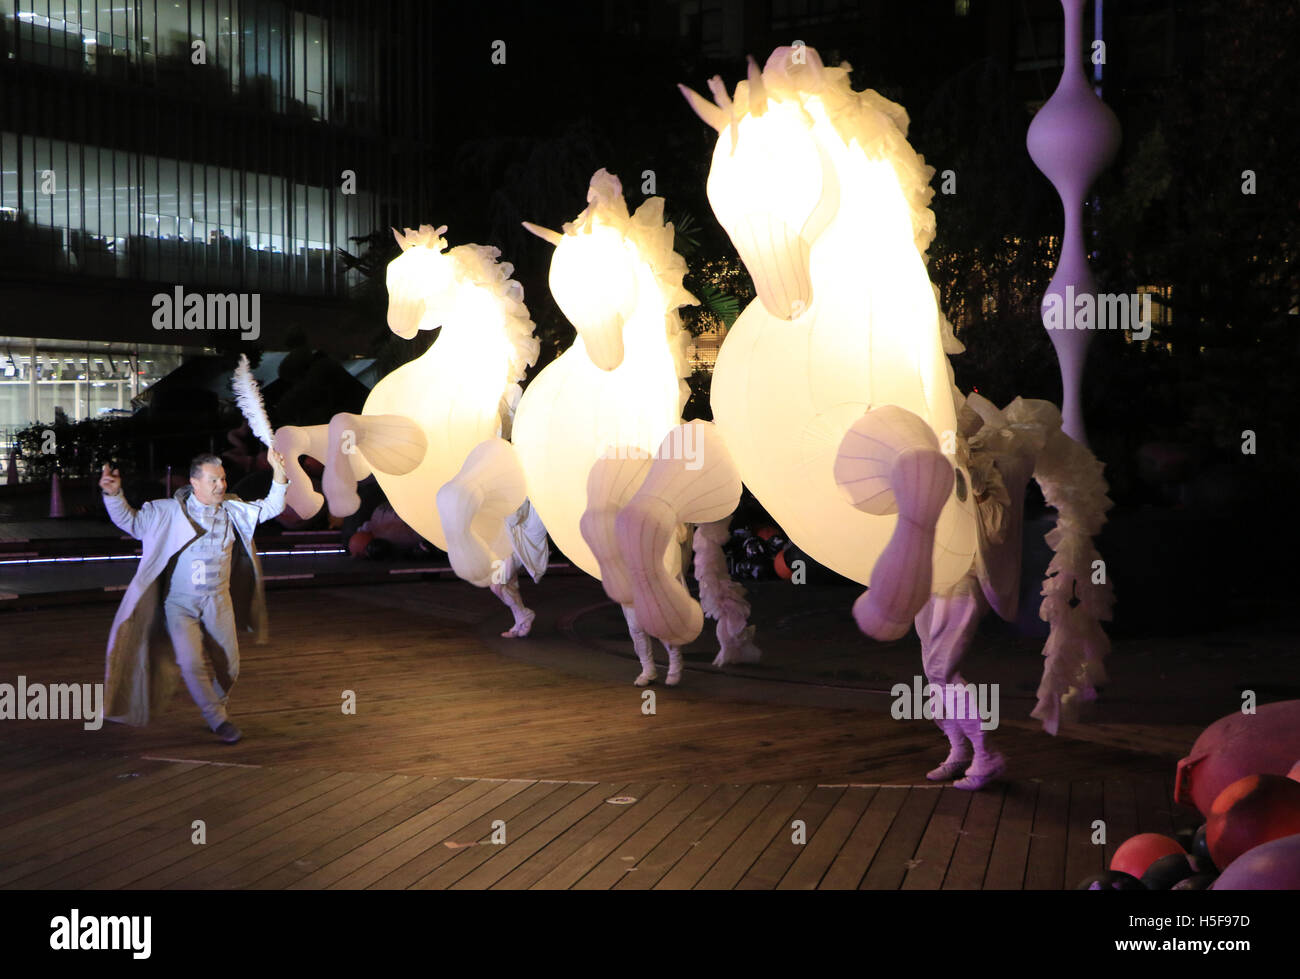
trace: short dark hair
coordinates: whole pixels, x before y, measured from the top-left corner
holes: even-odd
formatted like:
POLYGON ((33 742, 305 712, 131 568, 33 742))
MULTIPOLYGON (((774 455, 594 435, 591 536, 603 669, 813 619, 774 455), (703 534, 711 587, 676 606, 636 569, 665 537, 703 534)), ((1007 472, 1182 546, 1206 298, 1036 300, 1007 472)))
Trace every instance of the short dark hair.
POLYGON ((191 461, 189 475, 189 479, 198 478, 202 473, 202 467, 206 464, 210 464, 219 466, 223 466, 223 462, 220 457, 211 453, 204 453, 197 456, 191 461))

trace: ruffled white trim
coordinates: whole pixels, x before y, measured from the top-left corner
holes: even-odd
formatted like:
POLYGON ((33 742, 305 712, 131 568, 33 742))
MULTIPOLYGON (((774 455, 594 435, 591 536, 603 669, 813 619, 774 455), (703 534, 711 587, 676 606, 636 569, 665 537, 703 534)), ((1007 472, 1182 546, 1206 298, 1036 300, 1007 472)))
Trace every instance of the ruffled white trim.
POLYGON ((1110 641, 1100 624, 1110 620, 1115 595, 1108 574, 1103 584, 1093 584, 1093 564, 1101 558, 1093 543, 1113 503, 1108 496, 1103 464, 1085 447, 1061 431, 1060 412, 1050 403, 1017 398, 1004 412, 1017 437, 1044 438, 1033 472, 1048 504, 1058 511, 1057 526, 1044 537, 1054 553, 1043 584, 1040 617, 1051 625, 1044 651, 1044 673, 1037 692, 1038 703, 1030 715, 1041 720, 1047 733, 1056 734, 1062 717, 1069 718, 1080 702, 1096 699, 1095 685, 1106 681, 1103 660, 1110 650, 1110 641))
POLYGON ((730 517, 712 523, 698 525, 694 537, 694 572, 700 587, 700 602, 704 613, 717 622, 716 633, 720 648, 712 664, 717 667, 740 662, 757 662, 761 657, 761 651, 753 642, 755 628, 747 622, 752 607, 745 599, 745 588, 731 578, 722 546, 728 537, 730 517))

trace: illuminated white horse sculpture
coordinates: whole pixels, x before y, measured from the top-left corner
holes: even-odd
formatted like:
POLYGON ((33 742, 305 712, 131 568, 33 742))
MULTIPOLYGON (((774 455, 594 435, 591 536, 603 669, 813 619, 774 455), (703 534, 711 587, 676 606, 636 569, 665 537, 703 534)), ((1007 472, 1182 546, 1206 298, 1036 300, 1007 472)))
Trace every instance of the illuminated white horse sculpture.
POLYGON ((515 407, 526 368, 535 362, 539 348, 519 284, 511 279, 512 265, 498 262, 498 249, 468 244, 447 250, 443 229, 422 226, 417 232, 395 233, 403 253, 388 266, 389 328, 407 340, 421 330, 442 330, 426 352, 378 381, 359 415, 337 414, 327 426, 281 428, 276 434, 276 446, 289 462, 291 481, 289 504, 304 517, 315 514, 323 501, 299 467, 299 455, 310 455, 326 463, 322 487, 332 515, 347 516, 359 508, 356 482, 373 473, 397 514, 424 538, 444 550, 456 539, 492 524, 492 536, 484 543, 487 564, 460 576, 476 585, 489 586, 514 612, 516 626, 505 635, 526 635, 534 614, 522 604, 515 579, 521 564, 537 579, 546 568, 545 530, 526 508, 523 482, 499 464, 515 407), (478 471, 504 471, 471 511, 435 496, 472 459, 478 471))
MULTIPOLYGON (((642 573, 637 560, 626 561, 615 542, 618 521, 636 521, 627 505, 640 494, 641 501, 672 476, 661 467, 653 474, 652 457, 662 456, 670 469, 707 474, 715 480, 710 493, 685 507, 669 507, 662 539, 648 540, 644 559, 654 565, 654 575, 684 592, 680 579, 686 523, 706 523, 729 515, 739 498, 740 480, 708 424, 681 425, 681 412, 689 395, 686 349, 690 341, 676 309, 697 302, 682 286, 686 263, 673 249, 673 227, 663 220, 663 199, 649 198, 630 216, 617 178, 600 169, 591 179, 587 207, 562 233, 525 225, 555 247, 550 270, 550 285, 557 304, 577 330, 573 345, 532 379, 518 406, 511 437, 532 503, 558 546, 577 566, 605 582, 606 591, 623 606, 641 667, 636 684, 646 685, 657 677, 647 632, 663 639, 669 655, 668 685, 679 682, 682 665, 680 649, 651 614, 648 624, 639 622, 628 599, 631 579, 642 573)), ((725 625, 717 615, 723 640, 739 658, 753 653, 740 634, 744 619, 725 625)))
MULTIPOLYGON (((800 45, 776 50, 761 73, 751 58, 748 77, 730 98, 718 77, 709 82, 715 102, 682 88, 694 110, 719 132, 708 183, 710 202, 754 280, 758 298, 743 311, 722 345, 712 379, 714 420, 746 484, 798 546, 819 562, 870 587, 853 607, 862 631, 880 639, 899 639, 915 619, 932 683, 965 687, 956 667, 988 605, 1012 618, 1019 587, 1020 522, 1025 482, 1033 470, 1061 515, 1043 613, 1054 626, 1036 715, 1054 733, 1063 697, 1090 696, 1108 643, 1096 620, 1108 617, 1110 589, 1093 574, 1091 540, 1108 505, 1100 464, 1082 447, 1060 434, 1060 415, 1050 404, 1017 400, 1004 414, 976 394, 966 400, 956 388, 946 355, 963 350, 939 309, 924 257, 934 232, 929 181, 933 172, 906 142, 906 111, 872 91, 851 91, 848 66, 825 68, 815 51, 800 45)), ((954 753, 931 777, 949 778, 967 769, 962 788, 978 788, 1001 769, 1001 759, 985 751, 977 716, 975 727, 947 725, 954 753), (975 744, 974 764, 962 738, 975 744)))

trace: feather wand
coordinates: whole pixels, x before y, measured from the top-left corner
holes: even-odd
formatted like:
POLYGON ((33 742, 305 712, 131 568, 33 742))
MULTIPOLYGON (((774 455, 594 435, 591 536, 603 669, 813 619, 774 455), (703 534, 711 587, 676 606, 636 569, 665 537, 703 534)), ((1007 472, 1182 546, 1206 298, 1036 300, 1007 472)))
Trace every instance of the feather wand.
POLYGON ((265 444, 269 451, 272 447, 273 433, 256 380, 253 375, 246 355, 242 353, 232 378, 232 387, 237 405, 250 427, 254 435, 265 444))

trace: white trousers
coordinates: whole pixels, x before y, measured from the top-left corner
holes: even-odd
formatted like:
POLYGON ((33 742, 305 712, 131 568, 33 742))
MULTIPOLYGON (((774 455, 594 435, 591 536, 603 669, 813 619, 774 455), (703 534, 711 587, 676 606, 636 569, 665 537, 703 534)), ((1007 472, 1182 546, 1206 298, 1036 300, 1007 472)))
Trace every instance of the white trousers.
POLYGON ((228 694, 239 674, 239 654, 235 616, 229 592, 225 591, 202 595, 168 594, 164 607, 167 628, 185 685, 210 728, 215 731, 227 718, 228 694), (210 657, 205 650, 205 644, 214 647, 210 657))

